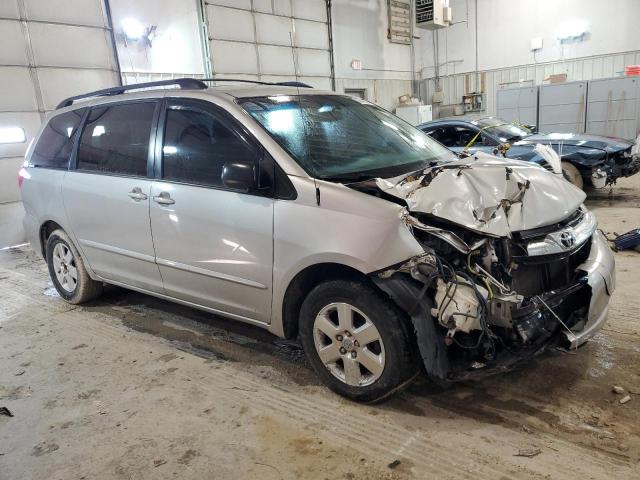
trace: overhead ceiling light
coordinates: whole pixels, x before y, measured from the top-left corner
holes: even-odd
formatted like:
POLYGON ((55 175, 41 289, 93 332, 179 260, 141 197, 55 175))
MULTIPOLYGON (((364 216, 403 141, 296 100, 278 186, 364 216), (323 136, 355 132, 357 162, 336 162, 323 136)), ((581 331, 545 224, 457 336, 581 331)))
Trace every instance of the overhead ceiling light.
POLYGON ((0 144, 21 143, 26 142, 26 137, 24 129, 20 127, 0 127, 0 144))
POLYGON ((146 30, 142 23, 136 19, 130 17, 122 20, 121 24, 123 31, 124 35, 129 39, 133 40, 137 40, 141 38, 145 35, 146 30))

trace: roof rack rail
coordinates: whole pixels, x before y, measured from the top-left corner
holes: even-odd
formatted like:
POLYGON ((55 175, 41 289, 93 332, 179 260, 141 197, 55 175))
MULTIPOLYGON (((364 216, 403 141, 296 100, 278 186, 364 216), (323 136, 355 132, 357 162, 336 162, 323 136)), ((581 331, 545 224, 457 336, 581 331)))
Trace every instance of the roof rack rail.
POLYGON ((285 86, 305 88, 313 88, 312 86, 302 82, 296 81, 274 82, 269 82, 254 80, 243 79, 225 78, 205 78, 201 79, 198 79, 204 82, 232 82, 247 83, 263 85, 276 86, 285 86))
POLYGON ((71 105, 76 101, 82 99, 94 97, 118 95, 128 91, 161 86, 177 86, 183 89, 204 89, 208 88, 207 84, 198 79, 190 78, 180 78, 178 79, 166 80, 133 84, 129 85, 115 87, 99 90, 76 96, 70 97, 64 100, 57 105, 56 109, 64 108, 71 105))

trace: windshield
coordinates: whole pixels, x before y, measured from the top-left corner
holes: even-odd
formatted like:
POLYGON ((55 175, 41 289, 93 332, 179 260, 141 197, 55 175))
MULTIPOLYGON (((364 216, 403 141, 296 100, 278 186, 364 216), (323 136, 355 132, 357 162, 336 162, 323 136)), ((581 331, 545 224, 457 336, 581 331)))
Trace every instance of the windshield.
POLYGON ((426 167, 429 163, 454 160, 453 154, 419 130, 391 114, 375 106, 342 96, 330 95, 301 95, 297 96, 280 95, 239 99, 239 103, 309 174, 317 178, 332 180, 363 180, 367 178, 396 176, 426 167))
POLYGON ((525 128, 509 123, 497 118, 490 117, 472 121, 472 123, 498 139, 502 143, 513 143, 523 139, 531 135, 531 131, 525 128))

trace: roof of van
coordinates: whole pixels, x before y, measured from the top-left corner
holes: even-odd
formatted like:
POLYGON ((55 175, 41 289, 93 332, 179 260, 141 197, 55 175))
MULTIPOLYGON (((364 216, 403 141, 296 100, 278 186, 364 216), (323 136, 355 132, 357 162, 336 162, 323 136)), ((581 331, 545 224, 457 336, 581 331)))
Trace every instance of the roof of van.
POLYGON ((284 84, 260 82, 253 83, 245 80, 234 80, 220 81, 219 85, 209 86, 201 80, 185 78, 183 79, 169 80, 113 87, 93 92, 89 92, 65 99, 57 106, 56 111, 81 105, 85 106, 106 103, 126 99, 154 98, 168 95, 176 95, 182 97, 202 97, 202 94, 240 98, 260 96, 285 95, 315 95, 319 94, 332 95, 337 95, 336 92, 314 89, 301 83, 293 86, 284 84), (165 87, 179 86, 181 88, 165 88, 165 87))

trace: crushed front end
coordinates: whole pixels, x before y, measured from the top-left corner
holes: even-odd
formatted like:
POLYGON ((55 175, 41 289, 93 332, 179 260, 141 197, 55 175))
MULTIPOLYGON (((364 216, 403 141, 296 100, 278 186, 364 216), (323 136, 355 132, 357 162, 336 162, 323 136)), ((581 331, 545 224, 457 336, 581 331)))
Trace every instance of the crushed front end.
MULTIPOLYGON (((528 203, 540 199, 530 192, 531 186, 507 166, 506 180, 501 186, 501 177, 495 175, 495 169, 489 167, 482 179, 503 197, 494 209, 476 205, 478 213, 471 215, 479 225, 484 222, 486 232, 481 232, 419 210, 428 210, 426 200, 414 204, 414 212, 405 211, 403 219, 424 248, 424 254, 373 274, 373 281, 384 291, 411 317, 418 345, 427 373, 433 378, 450 381, 507 370, 553 346, 575 349, 595 334, 606 321, 609 301, 615 285, 614 259, 608 244, 597 228, 595 216, 581 205, 559 220, 530 228, 513 228, 505 234, 491 222, 502 216, 508 225, 521 227, 533 222, 521 212, 530 208, 528 203), (517 182, 519 189, 509 187, 509 182, 517 182), (509 190, 511 197, 502 195, 509 190)), ((472 164, 461 169, 429 178, 429 184, 437 176, 450 176, 456 183, 463 174, 468 177, 465 184, 480 188, 469 170, 483 168, 472 164)), ((404 187, 408 200, 418 200, 413 188, 407 189, 406 180, 404 187)), ((552 196, 557 193, 550 183, 546 192, 552 196)), ((432 185, 431 195, 439 193, 432 185)), ((545 207, 553 211, 554 205, 550 203, 545 207)), ((428 186, 421 177, 422 187, 428 186)))

